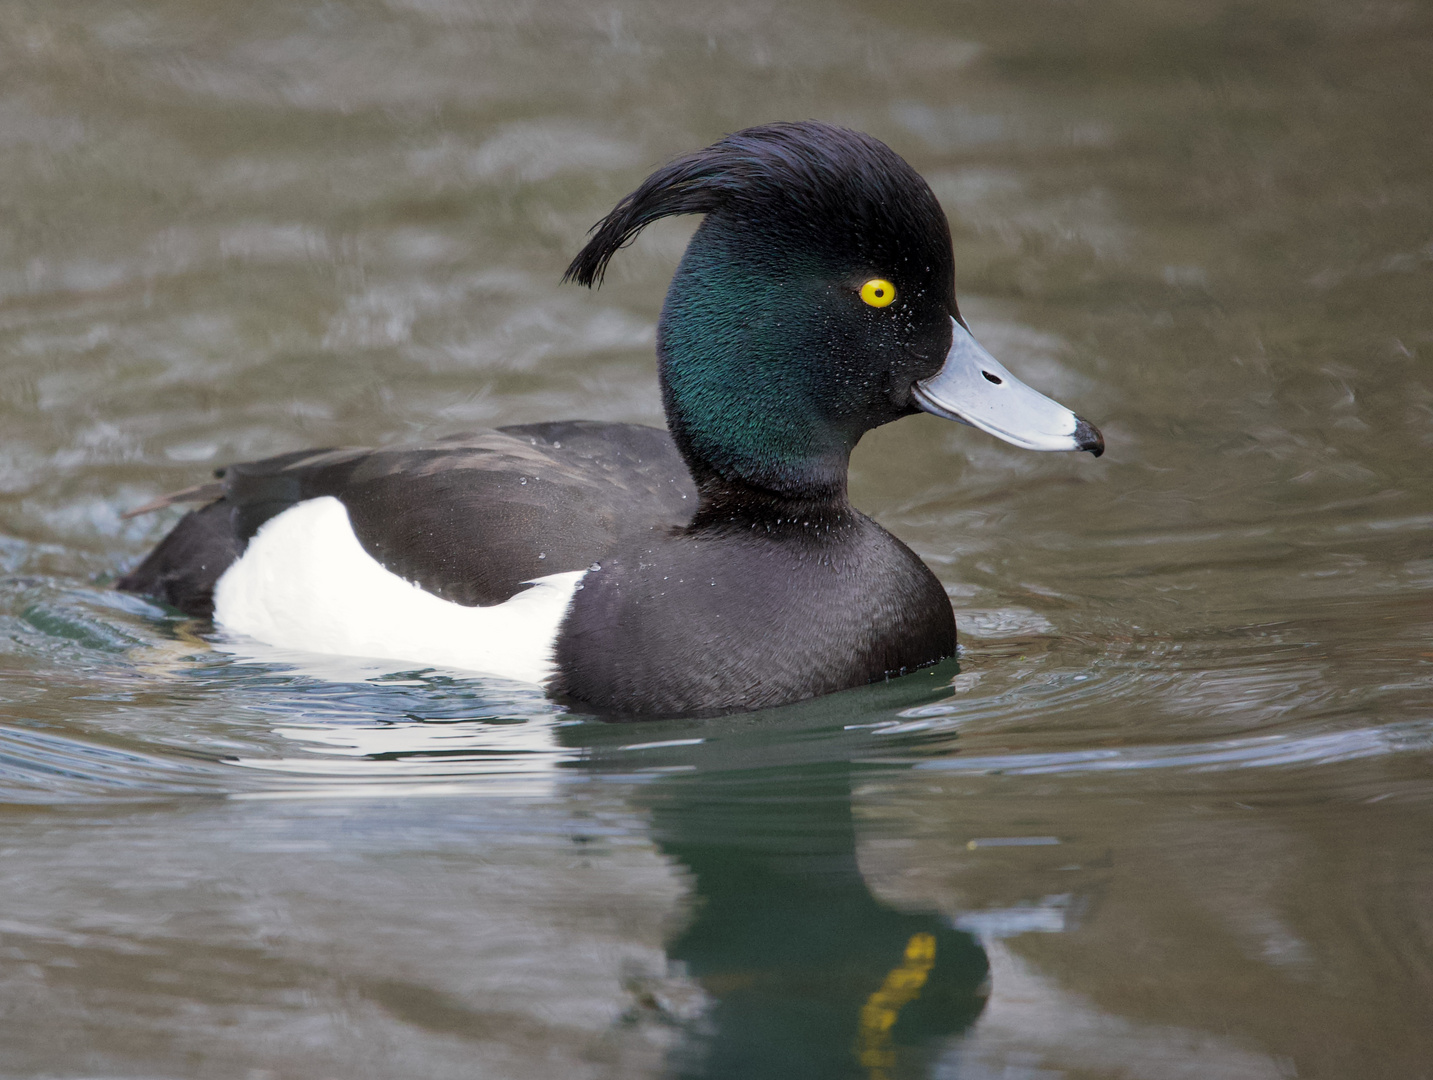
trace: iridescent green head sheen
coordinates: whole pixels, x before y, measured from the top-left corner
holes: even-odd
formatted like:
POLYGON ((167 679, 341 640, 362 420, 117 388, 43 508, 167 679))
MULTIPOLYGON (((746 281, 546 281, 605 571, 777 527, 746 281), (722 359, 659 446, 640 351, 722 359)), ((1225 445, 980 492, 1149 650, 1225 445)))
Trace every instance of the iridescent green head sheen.
POLYGON ((669 214, 705 213, 669 288, 658 330, 659 369, 671 431, 702 489, 727 483, 759 488, 783 497, 822 498, 844 494, 848 454, 865 431, 914 411, 912 385, 938 371, 951 343, 951 317, 956 315, 950 237, 944 214, 927 185, 900 156, 870 136, 810 121, 747 129, 658 170, 607 215, 566 276, 587 285, 599 281, 610 257, 648 223, 669 214), (878 308, 861 298, 862 286, 875 277, 894 283, 896 300, 878 308))

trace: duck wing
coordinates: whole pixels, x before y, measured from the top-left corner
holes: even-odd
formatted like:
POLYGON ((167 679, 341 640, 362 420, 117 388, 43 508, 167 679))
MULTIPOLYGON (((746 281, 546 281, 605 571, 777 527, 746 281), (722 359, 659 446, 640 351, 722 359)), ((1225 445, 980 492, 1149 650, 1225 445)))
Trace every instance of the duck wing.
POLYGON ((342 501, 362 548, 385 568, 446 600, 467 606, 492 605, 508 600, 536 577, 587 568, 620 542, 687 524, 697 503, 694 484, 667 431, 638 425, 571 421, 517 426, 451 437, 427 445, 389 449, 329 449, 298 452, 222 469, 217 489, 189 489, 184 496, 219 494, 218 499, 186 515, 146 559, 116 584, 122 590, 148 595, 196 616, 211 616, 213 586, 264 523, 301 502, 330 495, 342 501))

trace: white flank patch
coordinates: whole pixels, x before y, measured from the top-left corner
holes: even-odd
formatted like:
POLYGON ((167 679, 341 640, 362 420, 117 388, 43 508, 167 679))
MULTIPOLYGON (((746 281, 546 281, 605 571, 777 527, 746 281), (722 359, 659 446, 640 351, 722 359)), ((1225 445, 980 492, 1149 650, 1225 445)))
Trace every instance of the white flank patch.
POLYGON ((541 684, 553 672, 553 650, 558 629, 584 570, 545 576, 504 603, 488 607, 467 607, 443 600, 390 572, 364 551, 354 533, 345 506, 332 496, 301 502, 266 522, 250 541, 244 554, 219 579, 214 592, 216 625, 272 645, 304 651, 409 661, 426 666, 459 668, 541 684))

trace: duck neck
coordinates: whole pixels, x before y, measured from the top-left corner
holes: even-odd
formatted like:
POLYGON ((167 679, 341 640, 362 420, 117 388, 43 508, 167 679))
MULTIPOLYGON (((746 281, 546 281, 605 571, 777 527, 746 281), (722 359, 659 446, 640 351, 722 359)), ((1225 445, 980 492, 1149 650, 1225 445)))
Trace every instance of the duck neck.
POLYGON ((772 536, 796 534, 834 540, 844 535, 861 516, 849 503, 844 482, 838 490, 794 496, 710 474, 698 483, 698 507, 689 528, 693 532, 754 531, 772 536))
POLYGON ((776 243, 757 244, 750 229, 734 228, 710 214, 696 232, 672 281, 658 326, 657 350, 662 391, 670 430, 707 503, 714 507, 758 492, 768 499, 844 504, 849 454, 870 423, 843 403, 851 388, 832 377, 832 347, 819 309, 825 298, 809 257, 776 243))

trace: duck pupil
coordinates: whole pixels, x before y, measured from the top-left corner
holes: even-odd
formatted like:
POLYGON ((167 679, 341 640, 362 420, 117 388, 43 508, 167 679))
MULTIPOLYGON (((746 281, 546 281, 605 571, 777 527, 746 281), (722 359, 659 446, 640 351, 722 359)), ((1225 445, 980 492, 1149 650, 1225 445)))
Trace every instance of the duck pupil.
POLYGON ((999 377, 989 372, 982 371, 982 374, 985 379, 994 384, 999 385, 1004 381, 999 377))

